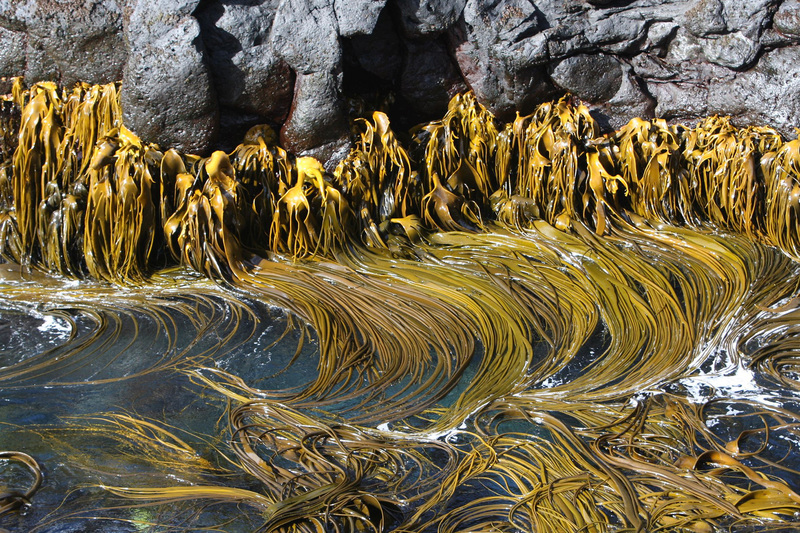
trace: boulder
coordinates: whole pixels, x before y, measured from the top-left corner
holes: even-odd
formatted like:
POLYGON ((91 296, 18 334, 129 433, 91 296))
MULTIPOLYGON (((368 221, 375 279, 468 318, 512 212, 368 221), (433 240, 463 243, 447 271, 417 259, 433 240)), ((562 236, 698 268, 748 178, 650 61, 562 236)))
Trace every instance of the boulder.
MULTIPOLYGON (((377 21, 374 29, 370 34, 362 35, 355 35, 346 40, 348 54, 347 58, 360 69, 375 77, 385 86, 392 87, 399 79, 400 73, 403 66, 404 58, 402 42, 387 10, 383 12, 377 21)), ((368 93, 379 89, 382 87, 364 87, 360 86, 355 88, 354 92, 368 93)), ((365 83, 360 78, 357 83, 365 83)))
POLYGON ((349 147, 349 128, 342 93, 342 48, 339 40, 337 20, 333 2, 329 0, 281 0, 276 12, 270 36, 272 51, 292 68, 296 76, 293 99, 288 116, 281 130, 281 139, 286 147, 296 152, 315 156, 325 161, 346 152, 345 146, 349 147))
POLYGON ((299 74, 308 74, 320 72, 332 72, 341 66, 341 46, 339 42, 337 19, 332 0, 281 0, 277 8, 270 36, 270 42, 273 52, 284 60, 299 74))
POLYGON ((12 84, 10 78, 21 75, 25 70, 26 64, 25 60, 26 34, 22 31, 9 30, 0 26, 0 90, 3 94, 10 92, 12 84))
POLYGON ((401 25, 406 34, 411 37, 440 34, 450 28, 458 19, 465 6, 467 0, 394 0, 396 5, 401 25))
POLYGON ((11 76, 24 74, 29 84, 46 78, 68 85, 77 81, 108 82, 123 78, 122 98, 126 122, 145 140, 202 153, 220 144, 230 148, 251 124, 267 122, 279 129, 288 149, 335 159, 349 147, 349 96, 363 97, 351 110, 366 112, 369 105, 385 105, 399 128, 418 120, 441 116, 452 93, 468 89, 503 121, 567 92, 580 96, 605 127, 616 127, 636 114, 687 122, 709 113, 730 114, 737 124, 773 124, 787 135, 800 120, 794 56, 800 44, 800 0, 434 0, 25 0, 0 0, 0 89, 8 90, 11 76), (225 138, 216 136, 224 123, 225 138))
POLYGON ((370 35, 374 31, 387 0, 334 0, 334 11, 336 18, 340 37, 351 37, 357 35, 370 35))
POLYGON ((289 150, 302 155, 312 155, 335 166, 334 158, 343 158, 349 149, 349 127, 339 90, 341 78, 325 72, 307 74, 298 74, 296 80, 294 98, 288 118, 280 133, 281 143, 289 150))
POLYGON ((795 138, 795 128, 800 126, 800 65, 797 60, 800 55, 800 46, 792 46, 769 51, 762 56, 754 68, 737 74, 727 81, 710 85, 708 96, 708 113, 731 115, 734 123, 741 126, 756 124, 774 126, 781 134, 788 138, 795 138))
POLYGON ((400 88, 403 97, 422 117, 430 120, 440 118, 447 110, 449 101, 455 94, 466 91, 467 87, 452 60, 444 44, 437 39, 428 39, 414 40, 406 42, 406 61, 401 75, 400 88))
POLYGON ((602 129, 607 130, 619 128, 635 117, 652 116, 655 106, 651 98, 643 92, 640 86, 641 82, 635 75, 633 69, 613 56, 602 54, 583 54, 562 60, 552 70, 551 77, 556 86, 579 97, 588 107, 602 129))
POLYGON ((197 6, 197 0, 177 2, 138 0, 129 12, 125 26, 125 36, 128 49, 128 56, 124 71, 121 97, 125 123, 144 140, 188 152, 204 154, 211 150, 217 134, 218 122, 218 104, 211 77, 204 56, 204 48, 200 34, 200 25, 191 14, 197 6))
POLYGON ((291 104, 294 86, 294 74, 290 66, 274 52, 269 41, 278 1, 256 1, 225 0, 205 3, 194 13, 200 25, 202 38, 221 111, 241 117, 250 116, 249 122, 264 122, 281 123, 286 119, 291 104))
POLYGON ((545 71, 549 56, 548 39, 551 33, 542 13, 532 4, 524 0, 502 0, 491 4, 475 0, 468 0, 462 18, 449 32, 450 42, 456 62, 466 83, 480 101, 501 118, 511 119, 516 111, 528 112, 536 104, 555 95, 545 71))
POLYGON ((773 28, 781 34, 792 37, 800 37, 800 0, 787 0, 781 3, 773 18, 773 28))
POLYGON ((68 87, 80 81, 92 83, 108 83, 121 79, 127 53, 122 34, 122 10, 119 2, 112 0, 83 0, 79 2, 59 2, 52 0, 8 0, 0 3, 0 46, 3 56, 17 56, 14 60, 6 59, 5 65, 0 64, 4 75, 24 75, 30 83, 42 80, 52 80, 68 87), (7 72, 13 68, 16 72, 7 72))
POLYGON ((623 71, 621 63, 613 56, 602 54, 580 54, 560 61, 553 67, 551 78, 558 87, 577 96, 583 100, 593 103, 608 101, 617 93, 622 83, 623 71))

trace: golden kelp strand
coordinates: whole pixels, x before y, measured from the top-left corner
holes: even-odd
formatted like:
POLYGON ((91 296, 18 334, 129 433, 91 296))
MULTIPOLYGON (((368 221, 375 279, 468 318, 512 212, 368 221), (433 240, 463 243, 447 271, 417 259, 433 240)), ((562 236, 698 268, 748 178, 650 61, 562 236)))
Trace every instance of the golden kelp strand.
POLYGON ((53 387, 114 383, 158 372, 187 370, 208 364, 213 357, 242 346, 252 339, 263 313, 236 299, 231 299, 218 289, 198 283, 192 284, 192 294, 186 294, 186 288, 172 278, 153 278, 147 291, 126 288, 122 291, 103 285, 86 285, 76 288, 57 282, 45 285, 38 290, 27 287, 4 286, 0 290, 4 303, 12 308, 34 309, 63 325, 66 333, 53 343, 32 354, 4 354, 3 366, 0 370, 0 383, 5 390, 29 387, 41 382, 53 387), (198 340, 213 335, 218 340, 208 345, 198 340), (131 359, 131 354, 148 353, 143 360, 131 359), (139 335, 143 329, 153 332, 150 336, 139 335))
POLYGON ((299 263, 287 266, 280 263, 262 262, 258 269, 239 273, 239 281, 258 293, 292 310, 314 327, 320 338, 320 357, 317 376, 302 390, 286 393, 271 390, 268 394, 288 397, 295 404, 324 405, 352 401, 352 419, 366 418, 376 420, 406 416, 435 401, 453 387, 473 354, 475 347, 469 324, 446 303, 432 300, 410 286, 372 280, 331 264, 304 265, 299 263), (361 413, 364 405, 372 405, 372 410, 361 413), (391 387, 399 382, 404 385, 391 387))
MULTIPOLYGON (((289 389, 250 382, 229 369, 192 370, 202 357, 180 367, 209 389, 232 400, 230 439, 240 468, 263 486, 251 489, 205 486, 156 489, 114 488, 117 494, 168 501, 202 498, 247 503, 265 515, 264 530, 403 530, 577 529, 700 530, 729 525, 731 520, 787 520, 796 509, 795 492, 780 476, 780 459, 766 456, 757 466, 747 462, 767 448, 747 449, 747 439, 792 427, 794 419, 774 423, 766 415, 720 447, 694 408, 684 401, 642 402, 642 398, 679 382, 704 364, 727 368, 740 362, 735 344, 756 324, 766 347, 755 357, 782 365, 780 350, 791 350, 791 325, 766 307, 793 293, 783 276, 794 267, 752 239, 775 243, 792 256, 792 201, 774 210, 780 222, 765 221, 774 198, 791 198, 792 151, 771 130, 740 130, 717 118, 690 129, 643 121, 601 138, 587 110, 564 99, 500 129, 471 96, 455 99, 445 120, 419 129, 409 151, 399 145, 384 115, 360 122, 357 148, 331 177, 315 159, 293 157, 275 145, 270 129, 254 128, 239 149, 202 159, 144 144, 121 125, 98 132, 89 165, 75 153, 21 152, 13 184, 34 188, 33 211, 23 201, 6 210, 7 220, 28 224, 27 261, 53 271, 123 283, 143 281, 170 257, 240 292, 285 307, 316 331, 320 345, 310 373, 289 389), (38 161, 44 166, 35 184, 18 171, 38 161), (786 170, 777 193, 768 175, 777 166, 786 170), (436 435, 431 446, 405 446, 425 434, 436 435), (392 440, 365 425, 381 423, 392 440), (437 453, 450 458, 437 475, 437 453), (417 473, 423 471, 439 484, 431 488, 417 473), (69 257, 78 242, 84 256, 69 257), (457 499, 474 490, 468 504, 457 499), (718 236, 720 229, 742 236, 718 236)), ((112 319, 95 341, 65 353, 64 364, 46 367, 54 351, 7 370, 9 384, 68 376, 76 382, 114 379, 91 373, 90 360, 110 346, 123 343, 121 319, 112 319)), ((70 96, 17 90, 19 103, 44 102, 45 115, 29 114, 29 136, 42 146, 64 146, 80 102, 99 111, 105 105, 83 85, 70 96)), ((168 448, 183 447, 147 419, 102 417, 104 430, 168 448)), ((83 148, 93 137, 90 118, 71 142, 83 148)), ((15 255, 14 224, 6 225, 8 255, 15 255)), ((287 369, 303 356, 298 348, 287 369)))
POLYGON ((648 219, 681 221, 692 222, 691 211, 686 208, 691 206, 688 184, 682 163, 680 147, 683 133, 681 128, 669 126, 662 120, 649 121, 635 118, 612 135, 613 146, 617 151, 619 173, 623 181, 630 186, 629 197, 632 203, 631 207, 634 212, 648 219))
POLYGON ((140 281, 149 273, 156 239, 157 209, 154 198, 156 188, 152 174, 157 167, 157 160, 148 154, 155 148, 143 144, 124 126, 118 130, 112 130, 112 135, 106 138, 106 146, 112 146, 111 154, 99 153, 93 159, 88 178, 86 212, 83 242, 84 256, 89 274, 98 279, 124 281, 140 281))
POLYGON ((59 120, 56 110, 62 105, 54 83, 42 83, 31 89, 30 102, 22 106, 22 100, 17 100, 23 110, 21 120, 19 135, 19 143, 13 159, 14 173, 14 206, 17 219, 24 262, 29 263, 34 252, 36 229, 37 210, 45 192, 46 185, 56 180, 56 167, 57 151, 60 140, 60 124, 54 123, 59 120))
POLYGON ((0 517, 12 512, 24 512, 27 508, 31 506, 31 499, 41 486, 43 479, 42 471, 40 466, 34 458, 25 453, 17 451, 0 451, 0 461, 20 463, 25 466, 33 477, 31 484, 27 487, 23 489, 9 488, 4 488, 0 494, 0 517))
POLYGON ((800 182, 800 139, 796 139, 782 145, 767 153, 762 160, 762 171, 765 178, 766 197, 765 220, 765 231, 770 242, 796 259, 800 256, 798 252, 798 236, 800 236, 800 182))
MULTIPOLYGON (((165 193, 154 196, 155 212, 143 204, 142 228, 131 230, 134 241, 150 233, 149 224, 163 225, 172 256, 216 277, 229 276, 223 259, 243 245, 247 253, 270 251, 295 257, 329 255, 353 241, 379 248, 389 246, 393 233, 416 241, 428 230, 473 230, 482 227, 491 207, 497 219, 521 227, 540 217, 560 229, 568 229, 573 220, 581 220, 595 233, 606 234, 614 220, 634 215, 696 225, 709 223, 770 241, 791 254, 791 212, 780 206, 781 198, 791 198, 791 189, 776 187, 787 179, 770 177, 792 166, 774 158, 793 157, 775 132, 767 128, 735 129, 726 119, 710 118, 691 129, 636 119, 616 133, 601 137, 587 109, 566 98, 543 106, 501 129, 471 95, 455 97, 444 120, 417 129, 410 156, 393 135, 386 115, 375 113, 372 120, 360 119, 358 146, 338 167, 333 177, 315 177, 274 144, 275 133, 257 126, 233 153, 232 170, 223 188, 235 182, 239 191, 216 195, 221 188, 195 159, 181 170, 174 161, 193 159, 173 152, 163 177, 152 167, 149 189, 165 193), (176 210, 195 236, 184 235, 184 248, 178 253, 176 210), (237 227, 226 230, 209 202, 230 211, 225 217, 237 227), (226 209, 221 197, 240 198, 226 209), (215 257, 202 258, 204 247, 215 257)), ((14 201, 17 232, 5 223, 7 239, 15 243, 17 234, 27 260, 53 270, 78 276, 84 271, 76 252, 83 219, 98 215, 84 214, 89 192, 89 174, 112 163, 133 169, 160 166, 161 153, 145 144, 137 155, 119 149, 112 133, 121 129, 117 87, 113 85, 92 87, 81 85, 61 96, 53 84, 41 83, 24 92, 18 79, 14 93, 24 109, 14 164, 14 201)), ((129 195, 130 186, 117 190, 101 183, 91 203, 100 209, 99 219, 113 215, 101 199, 129 195)), ((146 268, 118 246, 126 272, 116 275, 138 279, 146 268)), ((92 276, 109 277, 94 256, 87 260, 92 276)), ((162 253, 146 243, 143 255, 162 253)))
POLYGON ((420 184, 418 176, 413 172, 408 154, 396 138, 390 127, 389 119, 384 113, 376 112, 372 116, 373 120, 358 119, 355 124, 359 130, 356 148, 339 164, 334 172, 335 183, 348 197, 358 202, 353 207, 359 210, 365 209, 372 223, 379 225, 392 218, 401 218, 418 214, 420 184))

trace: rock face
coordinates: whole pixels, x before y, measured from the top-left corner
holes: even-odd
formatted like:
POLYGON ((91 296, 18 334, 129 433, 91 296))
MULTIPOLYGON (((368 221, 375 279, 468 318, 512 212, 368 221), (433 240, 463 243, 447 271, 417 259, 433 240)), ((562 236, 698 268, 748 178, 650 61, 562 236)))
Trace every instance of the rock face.
POLYGON ((198 1, 139 0, 133 3, 124 26, 128 53, 124 71, 121 97, 125 123, 142 138, 189 152, 208 152, 216 136, 218 121, 217 100, 205 58, 205 52, 200 35, 200 24, 191 14, 196 7, 198 1))
POLYGON ((603 127, 616 128, 638 115, 686 122, 708 114, 731 115, 734 124, 770 124, 789 137, 800 120, 800 0, 451 0, 0 0, 0 89, 8 91, 11 76, 24 75, 28 83, 49 78, 68 86, 80 80, 96 83, 121 80, 126 123, 146 140, 199 153, 235 145, 249 126, 266 122, 280 130, 283 145, 298 153, 314 155, 334 164, 349 148, 349 122, 353 111, 381 105, 402 124, 441 116, 452 94, 471 89, 482 103, 504 120, 532 110, 537 104, 570 92, 586 102, 603 127))

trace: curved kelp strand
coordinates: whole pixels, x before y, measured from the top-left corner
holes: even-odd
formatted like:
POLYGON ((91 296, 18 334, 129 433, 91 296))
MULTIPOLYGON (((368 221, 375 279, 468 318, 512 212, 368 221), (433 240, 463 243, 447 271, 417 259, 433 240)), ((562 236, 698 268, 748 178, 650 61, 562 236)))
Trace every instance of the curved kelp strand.
POLYGON ((128 288, 122 291, 112 287, 84 285, 79 288, 68 283, 52 281, 37 289, 8 280, 0 284, 3 303, 0 309, 1 315, 31 314, 38 324, 29 334, 34 339, 39 335, 44 342, 18 347, 10 343, 0 351, 0 383, 4 389, 38 386, 86 385, 117 382, 167 370, 191 369, 208 363, 213 357, 236 349, 251 340, 257 330, 257 325, 264 315, 246 302, 229 298, 213 286, 192 283, 192 294, 186 294, 186 284, 169 278, 153 278, 147 290, 128 288))
POLYGON ((118 85, 79 85, 67 92, 46 81, 26 89, 17 79, 11 96, 19 107, 17 146, 0 168, 0 257, 23 266, 4 268, 2 324, 9 346, 0 351, 0 383, 8 393, 83 390, 147 377, 179 376, 171 397, 196 397, 195 403, 163 412, 184 417, 195 408, 214 412, 201 437, 173 423, 127 409, 68 417, 68 429, 31 425, 21 416, 16 432, 30 431, 69 458, 86 434, 107 444, 102 469, 85 456, 73 462, 110 493, 127 499, 108 515, 130 523, 201 529, 214 505, 230 506, 258 531, 711 531, 722 528, 794 527, 800 504, 794 451, 798 441, 797 280, 800 145, 768 128, 737 128, 727 118, 711 117, 692 127, 636 118, 617 131, 602 135, 588 108, 568 96, 502 125, 470 94, 456 96, 443 119, 414 128, 405 147, 382 112, 354 122, 354 147, 331 174, 313 157, 296 157, 280 147, 270 126, 254 126, 235 150, 199 157, 145 143, 122 124, 118 85), (114 514, 131 506, 186 505, 190 512, 178 526, 114 514), (122 479, 113 452, 162 472, 122 479), (254 347, 276 322, 285 326, 268 347, 254 347), (69 277, 94 278, 80 283, 44 277, 34 269, 69 277), (18 340, 13 324, 29 325, 28 341, 18 340))

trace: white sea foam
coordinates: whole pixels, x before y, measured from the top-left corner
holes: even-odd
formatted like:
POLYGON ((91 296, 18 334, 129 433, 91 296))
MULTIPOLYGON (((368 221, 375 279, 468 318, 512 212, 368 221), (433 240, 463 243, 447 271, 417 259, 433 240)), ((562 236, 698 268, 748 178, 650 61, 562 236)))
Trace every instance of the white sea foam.
POLYGON ((42 332, 53 333, 59 336, 65 336, 70 334, 72 330, 72 326, 65 320, 49 315, 41 315, 43 322, 39 325, 37 329, 42 332))
POLYGON ((756 382, 754 372, 739 362, 736 366, 727 368, 728 372, 700 373, 680 380, 680 382, 687 390, 687 398, 694 403, 703 403, 715 398, 748 399, 760 401, 768 405, 777 405, 756 382))

